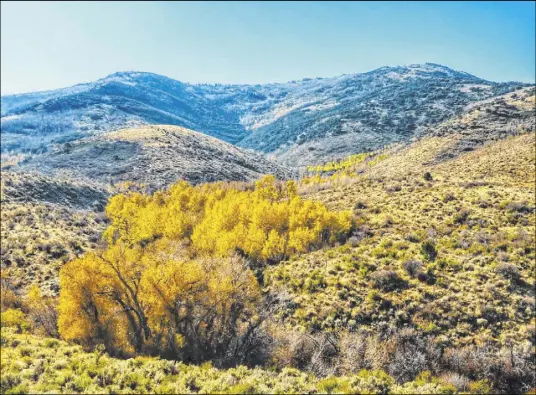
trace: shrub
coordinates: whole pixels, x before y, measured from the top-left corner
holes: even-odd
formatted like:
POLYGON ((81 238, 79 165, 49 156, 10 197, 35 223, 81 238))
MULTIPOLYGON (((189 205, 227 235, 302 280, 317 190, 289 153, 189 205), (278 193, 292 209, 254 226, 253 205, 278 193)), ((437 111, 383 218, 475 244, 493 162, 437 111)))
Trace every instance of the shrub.
POLYGON ((496 272, 503 276, 505 278, 514 281, 518 281, 521 277, 520 272, 517 266, 513 264, 507 263, 500 263, 496 268, 496 272))
POLYGON ((522 213, 531 213, 534 211, 534 207, 530 206, 526 201, 522 202, 511 202, 506 205, 505 208, 508 211, 522 213))
POLYGON ((348 386, 347 382, 342 381, 340 378, 335 377, 332 377, 324 379, 317 384, 317 388, 320 393, 331 394, 337 393, 341 393, 340 391, 340 387, 344 385, 348 386))
POLYGON ((377 302, 382 300, 382 297, 379 292, 375 290, 371 290, 367 295, 367 300, 371 303, 377 302))
POLYGON ((444 374, 441 378, 442 382, 449 384, 455 387, 457 391, 461 392, 465 392, 468 390, 470 381, 467 377, 461 375, 456 373, 446 373, 448 374, 444 374))
POLYGON ((466 208, 462 208, 459 212, 455 214, 453 219, 455 224, 462 224, 466 222, 468 218, 472 211, 466 208))
POLYGON ((435 260, 437 256, 437 252, 436 248, 435 243, 434 241, 429 239, 429 240, 424 241, 421 246, 421 253, 426 260, 431 261, 435 260))
POLYGON ((1 326, 4 327, 14 327, 20 333, 27 330, 29 328, 29 324, 24 313, 19 309, 7 309, 6 311, 2 312, 0 316, 1 326))
POLYGON ((456 199, 455 195, 451 192, 448 192, 443 196, 442 200, 444 203, 448 203, 448 202, 456 200, 456 199))
POLYGON ((428 282, 430 279, 429 275, 423 272, 419 272, 417 275, 417 279, 422 282, 428 282))
POLYGON ((361 201, 357 201, 354 206, 354 211, 362 210, 367 208, 367 206, 365 202, 361 201))
POLYGON ((381 289, 385 291, 393 290, 401 286, 403 283, 402 279, 399 277, 397 273, 391 270, 381 270, 375 272, 371 274, 371 279, 375 287, 381 289))
MULTIPOLYGON (((0 392, 3 394, 8 393, 20 384, 22 380, 20 376, 20 375, 10 373, 6 374, 2 373, 0 380, 0 392)), ((12 393, 16 393, 18 392, 14 392, 12 393)))
POLYGON ((404 262, 403 266, 405 271, 412 277, 416 277, 419 273, 423 265, 422 262, 415 260, 409 260, 405 262, 404 262))
POLYGON ((469 384, 469 392, 472 394, 487 394, 491 393, 492 389, 493 389, 491 384, 490 384, 489 380, 485 379, 481 380, 475 381, 469 384))
POLYGON ((30 287, 25 300, 28 311, 28 315, 33 323, 33 327, 43 332, 48 336, 56 337, 58 336, 57 323, 57 302, 56 298, 43 296, 38 286, 34 284, 30 287))
POLYGON ((229 390, 225 393, 232 394, 258 394, 259 392, 253 384, 249 383, 239 383, 229 388, 229 390))
POLYGON ((348 239, 349 246, 356 247, 359 243, 359 238, 355 236, 353 236, 348 239))
POLYGON ((44 347, 49 348, 56 348, 59 346, 59 342, 57 340, 53 339, 46 339, 43 344, 44 347))

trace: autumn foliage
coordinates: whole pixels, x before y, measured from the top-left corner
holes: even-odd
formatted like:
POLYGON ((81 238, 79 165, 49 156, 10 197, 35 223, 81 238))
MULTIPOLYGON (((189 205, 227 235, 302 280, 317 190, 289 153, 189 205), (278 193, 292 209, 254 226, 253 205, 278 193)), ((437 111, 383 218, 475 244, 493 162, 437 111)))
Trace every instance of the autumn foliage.
POLYGON ((104 235, 108 248, 66 264, 60 272, 60 295, 58 329, 63 338, 87 344, 105 343, 109 349, 122 353, 144 352, 171 356, 194 362, 205 360, 236 360, 238 355, 244 356, 252 349, 256 330, 260 324, 262 299, 260 288, 247 262, 258 264, 277 262, 287 257, 345 239, 353 226, 348 212, 332 213, 321 203, 305 200, 297 196, 295 182, 279 183, 270 175, 258 181, 253 188, 234 188, 225 183, 207 184, 195 187, 181 181, 167 191, 148 195, 134 193, 117 195, 111 199, 106 211, 111 223, 104 235))
POLYGON ((303 199, 296 195, 297 186, 292 180, 281 186, 271 175, 256 182, 254 190, 239 190, 222 183, 210 184, 194 187, 185 182, 180 182, 172 187, 169 192, 158 192, 150 197, 139 194, 119 195, 112 198, 107 208, 107 214, 112 222, 104 234, 110 246, 119 242, 131 245, 149 243, 157 239, 188 240, 196 253, 222 257, 236 250, 252 260, 263 262, 276 262, 291 255, 317 248, 324 244, 344 240, 352 226, 349 212, 332 213, 321 203, 303 199))

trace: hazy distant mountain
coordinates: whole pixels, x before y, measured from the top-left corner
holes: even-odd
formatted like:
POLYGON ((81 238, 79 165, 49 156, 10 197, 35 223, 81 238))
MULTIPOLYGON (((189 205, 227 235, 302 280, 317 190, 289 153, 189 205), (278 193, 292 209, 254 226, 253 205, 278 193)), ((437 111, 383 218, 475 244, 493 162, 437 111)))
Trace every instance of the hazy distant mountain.
POLYGON ((392 142, 407 140, 429 126, 437 124, 459 113, 469 103, 495 96, 525 85, 520 83, 494 83, 440 65, 428 64, 402 67, 385 67, 366 73, 262 85, 192 85, 151 73, 128 72, 116 73, 97 81, 59 90, 2 97, 2 151, 27 151, 40 152, 48 149, 51 143, 63 143, 114 129, 149 124, 166 124, 183 126, 243 147, 273 154, 288 163, 315 162, 344 156, 350 153, 373 149, 392 142))

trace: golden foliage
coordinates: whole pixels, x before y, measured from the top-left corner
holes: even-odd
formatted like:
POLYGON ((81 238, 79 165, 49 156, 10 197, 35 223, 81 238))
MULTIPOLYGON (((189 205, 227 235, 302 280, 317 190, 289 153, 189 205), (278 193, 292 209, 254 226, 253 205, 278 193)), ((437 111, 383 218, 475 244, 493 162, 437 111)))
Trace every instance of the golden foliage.
POLYGON ((22 332, 30 328, 25 315, 20 309, 8 309, 1 313, 0 322, 2 327, 12 327, 16 328, 17 332, 22 332))
POLYGON ((332 213, 321 203, 304 200, 297 195, 297 185, 291 181, 279 186, 273 176, 267 176, 256 182, 254 190, 242 190, 227 188, 222 183, 210 184, 194 187, 185 182, 179 182, 167 192, 160 192, 150 196, 133 193, 129 195, 117 195, 111 199, 106 211, 111 223, 105 233, 106 240, 111 245, 121 242, 129 246, 147 243, 157 239, 179 240, 188 239, 197 253, 224 257, 236 250, 259 262, 278 261, 284 257, 314 249, 325 243, 333 243, 344 239, 352 226, 350 212, 332 213))
POLYGON ((89 254, 64 266, 60 274, 59 332, 63 338, 89 344, 104 342, 114 349, 129 353, 143 351, 170 352, 191 360, 212 359, 227 353, 227 349, 238 338, 244 341, 258 322, 257 311, 260 305, 260 290, 254 275, 235 251, 257 262, 277 262, 285 257, 344 239, 352 227, 350 212, 331 213, 322 203, 304 200, 298 196, 295 182, 277 183, 273 176, 267 176, 256 182, 254 189, 239 190, 222 183, 206 184, 196 187, 184 182, 177 183, 167 191, 148 195, 138 193, 120 194, 111 199, 106 209, 110 224, 104 235, 108 245, 106 250, 89 254))

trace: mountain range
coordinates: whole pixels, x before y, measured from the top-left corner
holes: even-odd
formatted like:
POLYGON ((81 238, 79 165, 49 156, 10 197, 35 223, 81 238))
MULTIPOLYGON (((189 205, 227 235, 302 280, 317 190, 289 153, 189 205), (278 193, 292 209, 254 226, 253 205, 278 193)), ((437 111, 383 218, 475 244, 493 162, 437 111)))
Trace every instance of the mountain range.
POLYGON ((0 249, 2 334, 0 393, 373 393, 532 393, 536 387, 535 264, 535 168, 536 90, 533 84, 490 82, 444 66, 429 64, 382 68, 367 73, 262 85, 191 85, 150 73, 120 72, 95 82, 52 91, 2 97, 0 210, 2 245, 0 249), (235 315, 224 306, 250 306, 226 332, 239 334, 224 352, 214 354, 197 366, 196 351, 220 348, 195 340, 222 337, 211 330, 235 315), (137 315, 149 317, 149 329, 161 334, 140 348, 120 349, 142 334, 137 315), (195 334, 167 319, 164 310, 197 329, 195 334), (86 331, 86 323, 76 315, 85 313, 97 326, 86 331), (205 318, 221 309, 223 316, 207 325, 205 318), (214 294, 217 308, 205 309, 214 294), (239 358, 226 365, 228 351, 239 358), (106 339, 112 335, 121 341, 108 343, 106 339), (303 248, 288 254, 288 246, 303 248), (78 331, 91 337, 78 339, 78 331), (177 332, 158 332, 165 327, 177 332))
POLYGON ((384 67, 365 73, 260 85, 189 84, 156 74, 140 72, 119 72, 94 82, 51 91, 3 96, 1 109, 2 153, 41 153, 49 151, 54 144, 64 144, 113 130, 155 124, 176 125, 209 135, 240 147, 257 151, 288 165, 295 166, 338 159, 353 153, 373 150, 393 143, 408 141, 431 127, 461 113, 472 103, 494 97, 528 85, 514 82, 502 83, 491 82, 438 64, 428 63, 419 65, 384 67))

